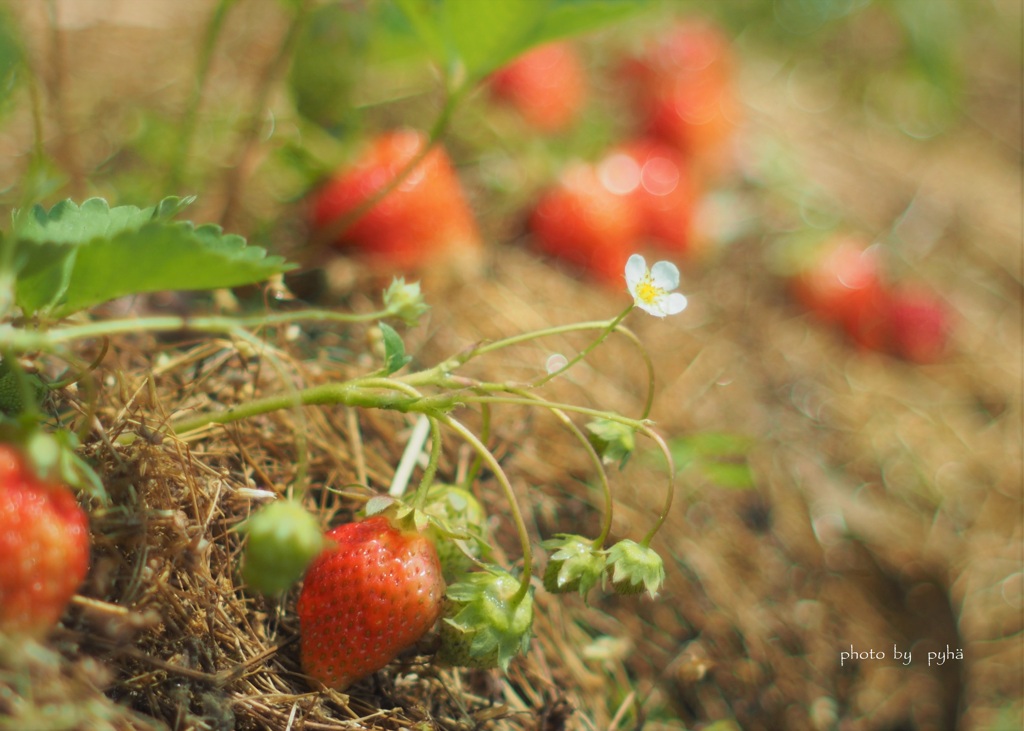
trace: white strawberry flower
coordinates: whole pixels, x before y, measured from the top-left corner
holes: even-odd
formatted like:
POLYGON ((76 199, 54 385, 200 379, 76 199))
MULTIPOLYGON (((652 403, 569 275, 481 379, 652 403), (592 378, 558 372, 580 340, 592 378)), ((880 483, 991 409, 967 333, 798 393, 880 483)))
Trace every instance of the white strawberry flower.
POLYGON ((673 292, 680 284, 680 273, 675 265, 667 261, 656 262, 651 268, 647 267, 645 258, 638 254, 633 254, 626 263, 625 274, 628 290, 633 297, 635 305, 653 316, 660 317, 677 314, 683 311, 687 305, 687 299, 683 294, 673 292))

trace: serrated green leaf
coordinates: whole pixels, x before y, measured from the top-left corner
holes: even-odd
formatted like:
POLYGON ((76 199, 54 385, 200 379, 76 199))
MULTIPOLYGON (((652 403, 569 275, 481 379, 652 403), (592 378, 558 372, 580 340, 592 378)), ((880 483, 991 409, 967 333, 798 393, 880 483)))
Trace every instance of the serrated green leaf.
POLYGON ((28 315, 40 311, 57 318, 126 295, 169 290, 200 290, 238 286, 259 281, 293 267, 278 256, 268 257, 262 248, 247 246, 243 237, 223 233, 219 227, 211 225, 196 227, 192 223, 167 220, 189 204, 192 198, 169 198, 152 207, 119 206, 111 209, 105 200, 93 198, 79 205, 67 199, 47 211, 40 206, 14 214, 12 245, 16 249, 11 259, 17 274, 16 301, 28 315))
POLYGON ((411 360, 411 356, 406 355, 404 344, 399 334, 389 325, 381 321, 379 325, 383 338, 385 349, 385 368, 388 375, 389 375, 399 370, 407 364, 411 360))

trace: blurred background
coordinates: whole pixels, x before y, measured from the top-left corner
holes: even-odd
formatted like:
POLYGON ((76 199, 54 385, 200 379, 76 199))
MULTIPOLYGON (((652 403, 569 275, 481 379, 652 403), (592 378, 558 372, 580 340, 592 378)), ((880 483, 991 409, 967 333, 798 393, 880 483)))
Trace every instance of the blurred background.
MULTIPOLYGON (((672 28, 688 28, 687 63, 718 68, 728 95, 682 144, 694 182, 683 244, 637 244, 680 265, 690 306, 678 318, 630 320, 656 365, 654 421, 670 440, 679 468, 680 495, 657 545, 670 569, 658 602, 603 598, 546 605, 534 650, 546 676, 564 688, 576 714, 537 728, 766 729, 1020 729, 1024 584, 1021 548, 1022 15, 1014 0, 757 0, 624 3, 594 2, 611 21, 568 39, 583 68, 579 106, 557 130, 540 129, 485 82, 456 109, 443 140, 480 230, 484 260, 470 275, 414 269, 433 308, 425 326, 408 333, 407 347, 425 364, 483 339, 579 320, 611 317, 630 301, 622 284, 547 246, 530 221, 537 202, 573 164, 599 164, 617 146, 657 127, 629 87, 648 72, 672 28), (918 291, 910 345, 888 330, 880 341, 858 315, 838 314, 825 289, 865 262, 884 292, 918 291), (913 663, 840 657, 849 649, 891 652, 892 647, 913 652, 913 663), (928 654, 950 650, 948 662, 929 664, 928 654), (855 249, 856 266, 831 253, 855 249)), ((395 126, 430 130, 444 105, 444 82, 396 4, 379 0, 5 0, 0 5, 0 205, 7 209, 100 195, 117 204, 149 205, 167 195, 198 195, 189 217, 212 222, 304 264, 317 284, 295 295, 319 304, 357 307, 379 293, 380 271, 350 248, 316 246, 310 204, 323 182, 357 158, 369 138, 395 126)), ((558 426, 512 412, 495 427, 509 448, 507 468, 529 487, 538 533, 572 530, 593 520, 586 462, 558 426)), ((554 396, 637 414, 646 395, 635 353, 614 340, 551 392, 554 396)), ((659 463, 647 454, 616 475, 616 535, 631 535, 660 503, 659 463)), ((552 351, 570 353, 587 342, 568 337, 482 365, 482 377, 534 372, 552 351)))

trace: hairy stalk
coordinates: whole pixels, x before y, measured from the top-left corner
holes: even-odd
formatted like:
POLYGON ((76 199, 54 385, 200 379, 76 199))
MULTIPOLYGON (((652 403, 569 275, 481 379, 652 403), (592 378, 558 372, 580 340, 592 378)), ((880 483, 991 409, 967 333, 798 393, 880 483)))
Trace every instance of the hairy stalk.
POLYGON ((639 543, 646 548, 650 543, 667 518, 673 503, 675 488, 675 466, 671 451, 662 436, 645 424, 641 431, 655 442, 661 450, 667 462, 668 484, 665 501, 661 511, 654 525, 639 543))
POLYGON ((413 498, 413 504, 416 509, 423 509, 426 503, 427 494, 437 472, 442 452, 442 438, 439 424, 437 419, 429 417, 432 439, 428 463, 413 498))
POLYGON ((510 482, 495 457, 479 439, 468 428, 448 415, 439 416, 440 422, 457 432, 467 443, 474 448, 494 474, 508 502, 512 519, 520 542, 523 555, 523 567, 519 590, 509 601, 514 606, 524 599, 529 591, 533 560, 528 531, 510 482))
POLYGON ((582 360, 600 345, 616 328, 623 319, 634 309, 634 305, 630 305, 621 313, 617 317, 613 318, 600 334, 585 348, 560 368, 533 382, 533 386, 538 387, 548 382, 563 373, 582 360))
MULTIPOLYGON (((481 417, 480 440, 486 445, 490 438, 491 428, 491 407, 487 404, 481 404, 481 417)), ((472 485, 479 473, 483 465, 483 459, 479 453, 477 453, 462 482, 466 490, 472 491, 472 485)))
POLYGON ((357 379, 349 382, 324 384, 295 391, 291 393, 277 394, 245 402, 219 412, 201 414, 177 420, 171 424, 171 430, 176 434, 184 434, 215 424, 226 424, 279 410, 301 406, 328 405, 342 405, 398 411, 404 413, 440 414, 438 402, 422 398, 415 390, 398 382, 382 379, 357 379), (382 393, 383 388, 397 391, 404 395, 382 393))
POLYGON ((118 320, 108 320, 77 325, 58 327, 47 331, 25 330, 8 325, 0 325, 0 339, 16 351, 51 350, 59 345, 78 340, 118 334, 145 332, 169 332, 188 330, 229 334, 237 328, 261 327, 302 322, 338 322, 346 324, 375 321, 396 315, 390 308, 371 313, 359 314, 340 313, 327 310, 303 310, 236 317, 214 316, 187 317, 175 316, 158 316, 118 320))
POLYGON ((534 400, 540 406, 548 408, 574 435, 583 445, 586 452, 593 463, 601 485, 604 507, 600 534, 594 540, 592 544, 596 550, 602 548, 611 530, 612 525, 614 505, 612 493, 608 477, 600 456, 581 429, 570 419, 563 409, 543 399, 528 392, 516 389, 509 392, 534 400))

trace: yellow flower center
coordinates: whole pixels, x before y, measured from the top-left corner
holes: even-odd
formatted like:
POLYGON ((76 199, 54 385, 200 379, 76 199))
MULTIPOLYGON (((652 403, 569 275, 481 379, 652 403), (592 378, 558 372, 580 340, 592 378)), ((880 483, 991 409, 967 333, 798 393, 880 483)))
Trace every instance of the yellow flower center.
POLYGON ((636 289, 636 297, 646 304, 650 305, 658 298, 664 294, 663 289, 654 285, 649 274, 639 283, 636 289))

